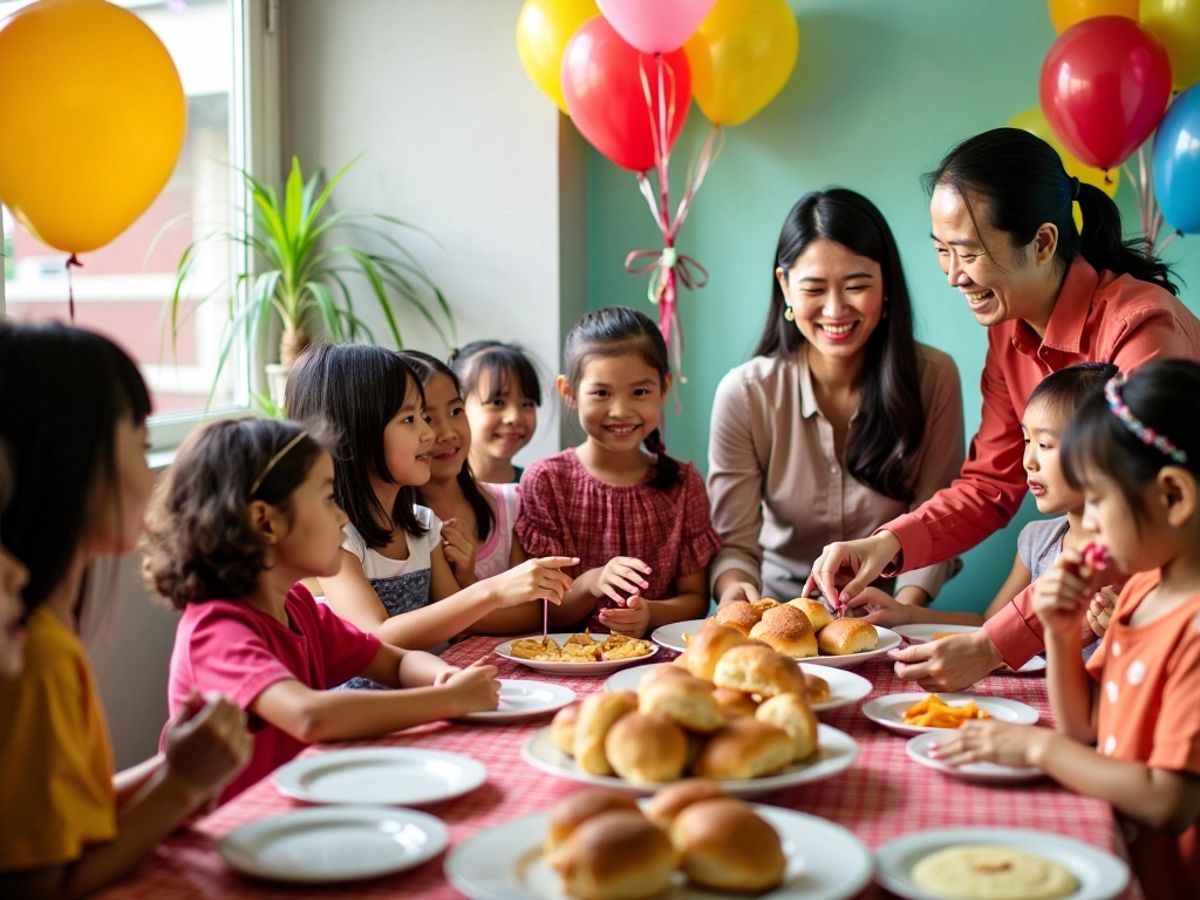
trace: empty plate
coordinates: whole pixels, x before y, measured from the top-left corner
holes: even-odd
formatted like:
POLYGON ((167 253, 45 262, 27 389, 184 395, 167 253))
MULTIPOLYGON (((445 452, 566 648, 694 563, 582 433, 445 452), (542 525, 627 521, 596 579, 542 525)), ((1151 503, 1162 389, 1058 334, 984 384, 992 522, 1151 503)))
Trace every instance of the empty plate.
POLYGON ((440 751, 395 747, 367 747, 329 751, 299 758, 278 769, 273 775, 276 788, 284 795, 309 803, 407 805, 428 803, 458 796, 479 787, 487 778, 486 766, 470 757, 440 751))
POLYGON ((507 723, 525 720, 552 713, 576 700, 576 692, 564 686, 543 682, 527 680, 500 679, 499 705, 497 709, 473 712, 460 717, 461 720, 494 723, 507 723))
POLYGON ((932 731, 912 737, 906 744, 907 755, 917 763, 943 773, 963 780, 984 783, 1011 783, 1028 781, 1042 777, 1042 771, 1035 767, 1019 767, 1003 765, 990 762, 978 762, 961 765, 952 765, 938 758, 930 756, 930 746, 944 740, 945 736, 937 731, 932 731))

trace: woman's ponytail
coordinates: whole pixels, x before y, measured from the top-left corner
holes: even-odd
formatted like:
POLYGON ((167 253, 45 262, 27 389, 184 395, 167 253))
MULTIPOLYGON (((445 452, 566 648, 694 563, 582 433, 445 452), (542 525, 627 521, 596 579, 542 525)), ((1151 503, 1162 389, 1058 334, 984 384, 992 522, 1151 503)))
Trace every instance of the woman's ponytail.
POLYGON ((1097 270, 1107 270, 1119 274, 1127 274, 1139 280, 1157 284, 1174 295, 1178 295, 1178 288, 1170 279, 1170 269, 1163 261, 1152 255, 1145 236, 1126 241, 1123 236, 1119 211, 1114 201, 1098 187, 1081 182, 1078 191, 1078 201, 1082 215, 1083 226, 1077 251, 1097 270))

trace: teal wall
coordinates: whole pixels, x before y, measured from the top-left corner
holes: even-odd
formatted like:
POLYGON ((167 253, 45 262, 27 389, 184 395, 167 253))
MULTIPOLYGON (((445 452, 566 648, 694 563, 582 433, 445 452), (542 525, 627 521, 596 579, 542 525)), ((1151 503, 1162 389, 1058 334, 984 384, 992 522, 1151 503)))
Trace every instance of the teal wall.
MULTIPOLYGON (((928 200, 918 180, 957 140, 1006 123, 1013 115, 1037 103, 1040 65, 1054 37, 1044 0, 790 0, 801 29, 800 57, 787 87, 760 115, 728 132, 724 151, 712 168, 680 236, 680 248, 709 268, 708 287, 680 298, 687 340, 681 414, 667 413, 670 452, 705 467, 711 400, 719 378, 747 357, 763 324, 779 227, 790 205, 807 190, 840 184, 861 191, 880 207, 896 234, 916 306, 917 338, 953 354, 963 380, 967 434, 973 433, 979 422, 979 380, 987 337, 937 267, 929 242, 928 200)), ((590 309, 617 303, 648 309, 644 281, 626 274, 621 265, 629 249, 659 247, 660 240, 631 175, 590 150, 587 168, 587 301, 590 309)), ((1007 572, 1015 552, 1016 527, 1036 512, 1028 502, 1015 523, 968 554, 966 570, 943 591, 943 603, 956 608, 985 606, 1007 572)), ((1200 310, 1200 237, 1174 241, 1165 254, 1185 281, 1184 298, 1194 310, 1200 310)), ((671 162, 680 181, 709 126, 695 105, 671 162)), ((1123 183, 1118 198, 1130 231, 1138 230, 1132 192, 1123 183)))

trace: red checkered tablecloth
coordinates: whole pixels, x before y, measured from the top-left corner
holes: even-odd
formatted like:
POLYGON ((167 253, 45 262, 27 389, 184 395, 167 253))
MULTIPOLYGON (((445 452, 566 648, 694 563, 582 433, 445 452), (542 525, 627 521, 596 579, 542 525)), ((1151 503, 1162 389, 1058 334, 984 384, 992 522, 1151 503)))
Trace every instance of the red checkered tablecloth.
MULTIPOLYGON (((904 750, 906 738, 882 729, 861 715, 858 704, 820 714, 823 721, 855 737, 861 752, 852 769, 834 778, 769 794, 756 800, 821 816, 849 828, 873 849, 900 835, 924 829, 974 825, 1021 827, 1066 835, 1109 850, 1120 848, 1113 812, 1105 802, 1068 792, 1047 779, 1024 785, 984 786, 963 782, 910 762, 904 750)), ((103 894, 109 900, 121 898, 323 896, 354 897, 414 896, 457 897, 442 873, 444 854, 415 869, 394 876, 328 888, 278 886, 244 877, 226 867, 214 848, 217 840, 240 825, 301 806, 277 793, 268 778, 160 846, 129 881, 103 894)), ((469 795, 423 807, 448 824, 451 846, 486 828, 548 807, 581 785, 544 774, 522 761, 519 748, 530 735, 547 724, 546 718, 518 724, 488 726, 440 723, 419 727, 365 744, 429 748, 472 756, 488 766, 488 782, 469 795)), ((973 689, 979 693, 1011 698, 1034 707, 1046 725, 1051 720, 1044 677, 1004 675, 988 677, 973 689)), ((544 680, 568 686, 582 696, 600 689, 605 679, 546 675, 493 656, 502 677, 544 680)), ((912 685, 895 677, 887 660, 875 660, 855 670, 875 684, 871 697, 914 690, 912 685)), ((464 665, 488 653, 501 639, 478 636, 450 647, 444 658, 464 665)), ((314 746, 312 754, 347 745, 314 746)))

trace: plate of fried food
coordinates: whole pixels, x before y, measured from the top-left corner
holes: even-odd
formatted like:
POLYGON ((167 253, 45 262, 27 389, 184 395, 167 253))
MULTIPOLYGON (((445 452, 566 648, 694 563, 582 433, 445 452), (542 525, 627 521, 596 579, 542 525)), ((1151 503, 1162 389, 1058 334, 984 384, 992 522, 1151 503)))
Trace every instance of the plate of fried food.
POLYGON ((863 705, 862 710, 863 715, 886 728, 901 734, 916 734, 938 730, 951 730, 959 728, 964 722, 976 719, 990 719, 1011 724, 1035 724, 1039 718, 1037 711, 1026 704, 1006 698, 966 693, 941 694, 920 692, 892 694, 877 698, 863 705))
POLYGON ((580 675, 595 675, 608 674, 626 666, 644 662, 657 653, 659 648, 649 641, 614 633, 593 637, 588 631, 571 634, 532 635, 503 642, 496 647, 494 653, 535 670, 555 674, 580 675))
POLYGON ((784 604, 768 597, 754 602, 738 601, 722 606, 714 616, 701 620, 691 620, 657 628, 651 635, 652 640, 671 649, 685 651, 693 638, 706 626, 716 623, 731 628, 747 638, 765 643, 778 651, 814 664, 840 668, 850 668, 887 653, 901 644, 901 636, 890 629, 874 625, 860 618, 834 618, 822 602, 812 598, 796 598, 784 604))
POLYGON ((549 812, 526 816, 482 830, 455 847, 446 858, 445 873, 452 886, 472 900, 523 900, 529 898, 652 896, 695 898, 732 894, 813 900, 839 900, 857 895, 871 879, 874 861, 864 843, 848 830, 817 816, 733 799, 712 782, 691 779, 660 790, 652 799, 637 801, 625 794, 599 789, 578 791, 558 802, 549 812))

